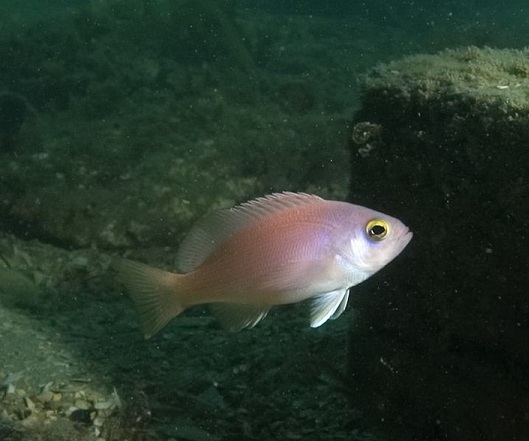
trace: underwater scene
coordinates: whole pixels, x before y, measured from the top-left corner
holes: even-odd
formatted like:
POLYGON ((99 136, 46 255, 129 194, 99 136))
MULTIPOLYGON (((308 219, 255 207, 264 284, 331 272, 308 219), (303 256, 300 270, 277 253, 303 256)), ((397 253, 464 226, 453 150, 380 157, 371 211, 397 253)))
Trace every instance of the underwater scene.
POLYGON ((525 1, 457 0, 0 0, 0 441, 529 441, 529 4, 525 1))

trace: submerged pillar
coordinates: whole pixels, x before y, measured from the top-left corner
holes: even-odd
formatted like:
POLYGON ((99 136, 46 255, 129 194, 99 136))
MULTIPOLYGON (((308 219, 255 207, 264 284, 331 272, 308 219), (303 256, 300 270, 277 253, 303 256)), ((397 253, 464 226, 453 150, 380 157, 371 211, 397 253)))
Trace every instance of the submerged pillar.
POLYGON ((387 440, 529 440, 529 51, 479 49, 472 47, 433 54, 412 56, 376 68, 363 81, 362 105, 353 122, 351 199, 402 219, 416 235, 404 253, 378 277, 368 280, 352 297, 353 306, 360 312, 350 331, 348 374, 351 398, 362 410, 367 422, 385 434, 387 440))

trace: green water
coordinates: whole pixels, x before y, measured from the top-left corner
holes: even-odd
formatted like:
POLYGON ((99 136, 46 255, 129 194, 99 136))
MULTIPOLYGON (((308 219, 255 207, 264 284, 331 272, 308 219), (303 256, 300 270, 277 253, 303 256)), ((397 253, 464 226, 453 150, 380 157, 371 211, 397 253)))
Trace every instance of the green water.
MULTIPOLYGON (((444 188, 440 180, 413 181, 430 164, 417 153, 400 153, 398 145, 387 158, 363 144, 362 154, 373 155, 390 169, 374 168, 361 173, 365 185, 355 187, 352 171, 361 161, 352 137, 354 118, 392 116, 390 104, 363 108, 361 80, 373 67, 410 55, 468 46, 519 49, 527 44, 529 9, 525 2, 343 1, 160 0, 0 1, 0 345, 0 440, 348 440, 432 440, 459 439, 452 420, 436 423, 446 414, 437 401, 447 383, 426 375, 435 370, 435 355, 415 349, 422 363, 396 367, 386 357, 389 341, 397 354, 428 327, 428 339, 443 332, 419 321, 434 310, 447 320, 466 307, 438 305, 434 298, 413 322, 395 318, 400 299, 416 300, 415 271, 442 273, 446 268, 423 269, 424 260, 403 252, 387 280, 385 271, 373 277, 342 317, 317 329, 309 329, 305 304, 277 308, 254 329, 234 334, 225 333, 205 308, 186 312, 153 340, 143 341, 131 303, 110 267, 111 255, 124 256, 174 270, 178 246, 195 220, 209 212, 277 191, 301 191, 336 200, 368 201, 375 210, 391 206, 398 218, 413 218, 414 191, 444 188), (381 384, 380 375, 368 376, 371 365, 355 365, 358 352, 377 360, 376 372, 406 369, 432 381, 430 415, 413 417, 428 386, 396 401, 391 393, 402 377, 395 373, 394 383, 381 384), (404 340, 361 326, 371 319, 369 295, 387 295, 387 316, 398 322, 404 340), (390 165, 408 154, 412 172, 401 173, 390 165), (375 390, 379 401, 363 399, 375 390)), ((527 371, 524 359, 492 351, 484 354, 456 341, 455 346, 469 349, 468 372, 479 376, 484 358, 505 378, 517 378, 527 371)), ((516 418, 508 404, 497 409, 517 430, 501 432, 501 423, 475 431, 475 440, 495 440, 504 432, 524 441, 526 402, 516 395, 516 418)), ((497 173, 513 198, 525 193, 525 176, 513 165, 513 174, 497 173)), ((442 243, 451 232, 422 230, 415 243, 442 243)), ((493 384, 501 403, 512 403, 511 382, 493 384)), ((523 63, 513 65, 519 85, 507 85, 522 94, 528 71, 523 63)), ((395 140, 412 124, 406 120, 379 136, 395 140)), ((515 316, 523 330, 527 325, 527 303, 519 302, 515 316)), ((442 132, 443 123, 430 120, 415 132, 418 138, 431 135, 429 123, 442 132)), ((495 317, 486 301, 479 305, 480 317, 495 317)), ((451 372, 456 383, 470 384, 464 374, 451 372)), ((524 270, 513 263, 505 273, 524 274, 524 270)), ((524 219, 515 215, 515 231, 523 231, 524 219)), ((490 335, 504 332, 491 323, 490 335)), ((505 84, 492 85, 495 97, 505 84)), ((419 348, 435 347, 431 340, 419 348)))

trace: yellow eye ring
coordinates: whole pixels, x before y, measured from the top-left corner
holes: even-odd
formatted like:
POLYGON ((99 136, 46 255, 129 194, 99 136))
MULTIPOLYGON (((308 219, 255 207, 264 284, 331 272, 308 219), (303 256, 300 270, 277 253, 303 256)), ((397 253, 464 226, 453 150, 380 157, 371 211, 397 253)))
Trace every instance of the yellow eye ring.
POLYGON ((367 237, 374 242, 379 242, 385 239, 389 231, 389 224, 383 219, 376 218, 367 222, 365 229, 367 237))

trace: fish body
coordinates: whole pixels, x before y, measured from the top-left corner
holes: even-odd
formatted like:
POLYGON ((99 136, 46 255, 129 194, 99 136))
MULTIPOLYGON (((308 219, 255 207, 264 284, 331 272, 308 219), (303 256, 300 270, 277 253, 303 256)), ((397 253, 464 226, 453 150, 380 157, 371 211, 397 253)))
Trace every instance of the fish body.
POLYGON ((150 337, 186 308, 200 304, 208 304, 227 329, 234 330, 252 327, 265 317, 271 306, 298 302, 312 298, 310 326, 315 327, 339 316, 346 307, 350 288, 366 279, 386 265, 402 251, 412 238, 412 234, 402 221, 368 208, 344 202, 324 200, 318 196, 300 193, 279 193, 253 200, 233 208, 216 212, 199 221, 192 229, 179 250, 178 261, 180 273, 171 273, 119 258, 114 263, 135 304, 145 336, 150 337))

